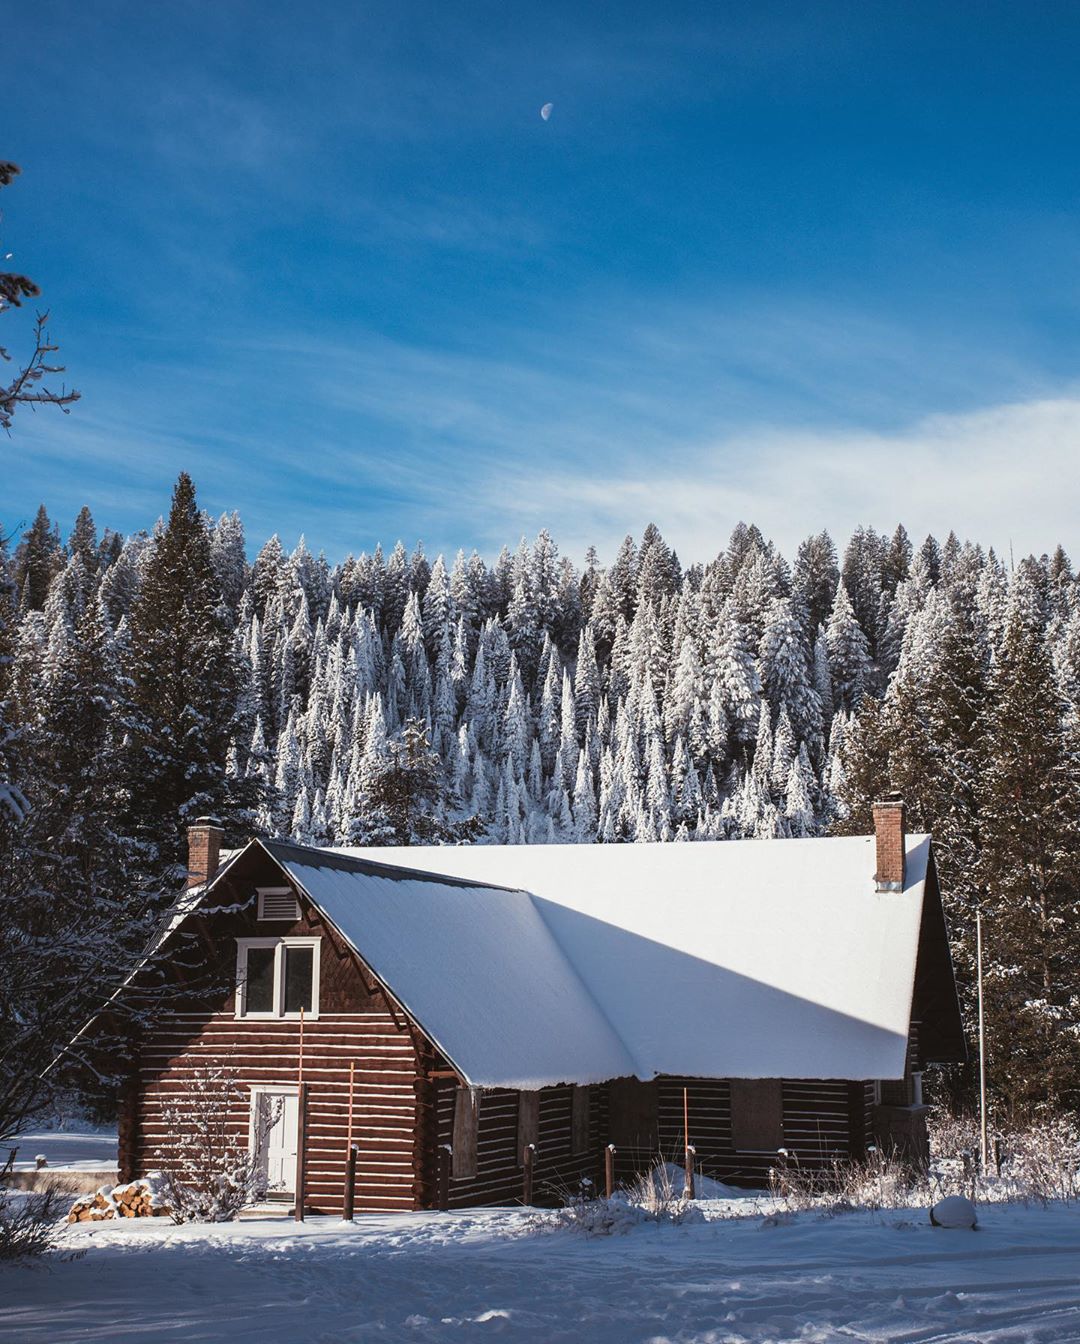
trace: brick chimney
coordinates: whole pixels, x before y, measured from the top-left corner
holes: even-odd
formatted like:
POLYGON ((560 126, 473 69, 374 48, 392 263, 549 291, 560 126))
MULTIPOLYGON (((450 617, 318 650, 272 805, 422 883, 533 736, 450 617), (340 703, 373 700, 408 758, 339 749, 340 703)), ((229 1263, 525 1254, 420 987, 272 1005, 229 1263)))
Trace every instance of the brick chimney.
POLYGON ((200 817, 188 829, 188 873, 187 884, 189 888, 209 881, 217 871, 223 834, 223 830, 216 818, 200 817))
POLYGON ((905 867, 905 806, 899 794, 891 793, 872 805, 876 842, 876 866, 875 880, 877 892, 900 892, 904 890, 905 867))

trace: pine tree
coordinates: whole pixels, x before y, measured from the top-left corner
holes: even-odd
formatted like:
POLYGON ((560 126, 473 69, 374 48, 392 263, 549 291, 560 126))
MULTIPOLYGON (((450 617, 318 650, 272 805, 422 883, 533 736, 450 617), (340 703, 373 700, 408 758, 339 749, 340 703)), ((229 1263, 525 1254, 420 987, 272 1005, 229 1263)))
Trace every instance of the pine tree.
POLYGON ((824 532, 808 538, 799 545, 793 573, 793 603, 800 612, 805 630, 809 636, 827 621, 840 577, 835 547, 828 533, 824 532))
POLYGON ((741 745, 748 745, 754 741, 761 708, 761 684, 751 649, 750 634, 740 621, 732 604, 722 619, 713 653, 713 677, 734 736, 741 745))
POLYGON ((43 608, 53 576, 63 567, 64 558, 57 527, 50 520, 43 503, 39 508, 30 529, 25 533, 15 555, 15 580, 24 609, 39 610, 43 608))
POLYGON ((832 611, 826 631, 826 644, 832 677, 832 696, 835 709, 849 711, 857 707, 866 689, 870 667, 869 642, 855 615, 844 582, 840 581, 837 590, 832 611))
POLYGON ((201 814, 217 815, 230 828, 252 801, 249 790, 236 790, 226 776, 226 760, 237 723, 240 676, 210 557, 210 540, 204 520, 197 510, 191 478, 182 473, 175 488, 168 523, 159 537, 147 565, 139 597, 131 613, 131 661, 127 671, 131 686, 131 704, 123 766, 128 832, 138 840, 153 872, 182 859, 184 826, 201 814))
POLYGON ((913 555, 912 547, 907 530, 899 523, 883 556, 881 569, 883 589, 890 599, 894 597, 899 584, 907 579, 910 571, 913 555))
POLYGON ((1080 781, 1076 740, 1065 729, 1066 707, 1058 690, 1041 623, 1019 602, 1014 600, 992 677, 993 706, 988 717, 988 765, 981 787, 982 845, 979 868, 985 919, 989 1070, 995 1090, 1007 1106, 1025 1114, 1044 1106, 1076 1108, 1080 1101, 1080 831, 1080 781))
POLYGON ((803 743, 788 774, 783 814, 783 819, 786 829, 792 838, 803 838, 815 834, 816 828, 813 799, 814 787, 813 771, 803 743))
POLYGON ((608 578, 617 613, 629 624, 635 615, 638 572, 638 552, 632 536, 627 535, 621 545, 615 560, 608 574, 608 578))
POLYGON ((879 635, 877 625, 880 595, 883 587, 883 570, 888 542, 871 528, 858 527, 852 537, 844 554, 842 569, 843 586, 855 618, 872 649, 879 635))
POLYGON ((263 619, 270 601, 279 591, 285 566, 285 556, 279 538, 275 533, 261 548, 256 558, 252 571, 252 587, 255 603, 256 613, 263 619))
POLYGON ((248 583, 248 568, 245 551, 245 535, 239 512, 221 514, 212 532, 210 553, 212 565, 220 594, 232 612, 237 613, 248 583))
POLYGON ((586 734, 595 723, 601 692, 601 680, 595 654, 592 630, 588 625, 581 632, 577 654, 577 663, 574 676, 574 704, 575 724, 579 742, 584 742, 586 734))
POLYGON ((516 655, 521 673, 531 684, 538 664, 543 638, 543 628, 536 594, 534 590, 531 558, 523 536, 514 559, 512 571, 512 587, 506 622, 510 646, 516 655))
POLYGON ((573 808, 574 838, 580 843, 591 843, 595 841, 597 829, 597 808, 591 764, 583 748, 579 754, 574 786, 573 808))
POLYGON ((97 572, 101 559, 96 527, 90 509, 85 506, 79 511, 68 541, 67 552, 70 558, 79 558, 87 575, 92 578, 97 572))
POLYGON ((433 564, 422 608, 422 627, 424 643, 429 657, 434 665, 444 655, 448 660, 450 653, 450 632, 455 616, 452 604, 450 583, 441 553, 433 564))
POLYGON ((761 678, 765 693, 775 710, 786 712, 796 739, 806 742, 814 757, 819 760, 823 749, 821 701, 811 683, 809 660, 802 629, 788 598, 777 598, 771 607, 762 638, 760 653, 761 678))

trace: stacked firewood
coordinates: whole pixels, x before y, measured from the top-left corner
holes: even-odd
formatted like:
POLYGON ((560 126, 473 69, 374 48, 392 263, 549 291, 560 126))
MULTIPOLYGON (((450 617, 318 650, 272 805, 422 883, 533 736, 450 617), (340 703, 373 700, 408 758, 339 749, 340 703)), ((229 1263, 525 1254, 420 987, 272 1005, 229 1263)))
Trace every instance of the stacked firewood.
POLYGON ((122 1185, 100 1187, 96 1192, 80 1197, 74 1204, 67 1218, 69 1223, 110 1219, 124 1217, 167 1216, 171 1211, 160 1200, 152 1184, 145 1180, 138 1180, 122 1185))

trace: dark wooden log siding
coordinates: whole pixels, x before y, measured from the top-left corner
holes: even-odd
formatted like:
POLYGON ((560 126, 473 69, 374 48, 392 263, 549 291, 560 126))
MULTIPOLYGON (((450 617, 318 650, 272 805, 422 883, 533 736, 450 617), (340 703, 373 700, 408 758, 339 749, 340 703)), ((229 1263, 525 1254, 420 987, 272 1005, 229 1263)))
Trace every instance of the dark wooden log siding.
MULTIPOLYGON (((768 1169, 778 1163, 777 1155, 765 1153, 736 1153, 732 1144, 729 1081, 665 1077, 658 1080, 660 1153, 668 1160, 681 1165, 684 1145, 683 1088, 688 1088, 690 1140, 697 1149, 697 1166, 704 1174, 736 1185, 759 1186, 767 1184, 768 1169)), ((866 1115, 852 1112, 850 1084, 842 1080, 783 1080, 783 1145, 805 1168, 826 1169, 835 1161, 864 1156, 868 1139, 871 1085, 855 1084, 867 1100, 866 1115)), ((657 1157, 656 1151, 621 1149, 616 1157, 616 1171, 620 1181, 649 1166, 657 1157)))
MULTIPOLYGON (((340 937, 316 913, 306 908, 296 923, 257 921, 253 899, 244 909, 223 911, 200 921, 202 944, 222 950, 227 962, 234 959, 237 937, 317 936, 321 938, 319 1016, 304 1022, 304 1076, 308 1086, 307 1208, 316 1213, 340 1213, 343 1208, 350 1061, 355 1064, 354 1136, 358 1149, 356 1212, 406 1210, 420 1206, 424 1197, 424 1074, 432 1059, 412 1025, 366 973, 340 937)), ((234 1070, 246 1092, 230 1116, 230 1128, 244 1144, 249 1133, 249 1086, 296 1084, 301 1028, 298 1020, 236 1020, 233 976, 227 987, 202 1004, 194 994, 183 1013, 171 1014, 137 1044, 138 1090, 123 1107, 125 1177, 139 1176, 159 1165, 158 1151, 167 1152, 170 1137, 163 1118, 165 1108, 180 1105, 196 1084, 196 1070, 222 1065, 234 1070)), ((217 903, 244 905, 257 883, 234 881, 217 903)), ((261 875, 258 885, 282 885, 277 869, 261 875)))
MULTIPOLYGON (((607 1089, 590 1088, 589 1143, 583 1152, 574 1153, 572 1122, 572 1087, 547 1088, 538 1093, 537 1147, 534 1169, 534 1196, 536 1203, 557 1203, 562 1192, 576 1193, 583 1175, 596 1180, 603 1138, 600 1123, 599 1095, 607 1089)), ((523 1186, 523 1171, 518 1146, 519 1108, 517 1091, 489 1090, 480 1095, 476 1177, 450 1180, 450 1207, 520 1202, 523 1186)), ((452 1143, 456 1085, 453 1080, 437 1081, 438 1144, 452 1143)))

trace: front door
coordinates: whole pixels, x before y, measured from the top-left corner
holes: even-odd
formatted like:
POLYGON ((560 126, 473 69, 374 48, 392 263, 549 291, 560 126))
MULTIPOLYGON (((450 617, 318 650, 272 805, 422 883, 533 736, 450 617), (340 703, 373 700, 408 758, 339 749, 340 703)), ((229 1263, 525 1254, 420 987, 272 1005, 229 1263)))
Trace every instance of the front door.
POLYGON ((293 1197, 296 1185, 298 1122, 298 1098, 295 1091, 281 1091, 259 1090, 252 1096, 252 1145, 259 1169, 265 1178, 268 1198, 293 1197))

